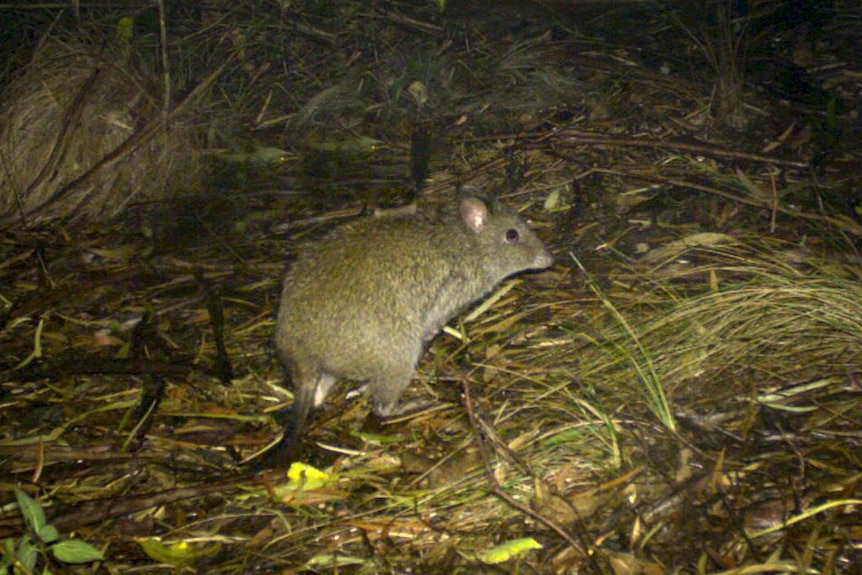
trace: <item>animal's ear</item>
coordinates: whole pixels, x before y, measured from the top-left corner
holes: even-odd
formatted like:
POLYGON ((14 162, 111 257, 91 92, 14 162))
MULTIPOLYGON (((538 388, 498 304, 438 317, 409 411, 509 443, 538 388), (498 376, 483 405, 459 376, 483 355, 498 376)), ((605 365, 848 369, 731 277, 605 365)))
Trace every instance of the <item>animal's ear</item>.
POLYGON ((465 198, 461 201, 460 208, 460 215, 467 227, 477 233, 481 232, 487 223, 489 215, 488 207, 483 201, 477 198, 472 197, 470 198, 465 198))

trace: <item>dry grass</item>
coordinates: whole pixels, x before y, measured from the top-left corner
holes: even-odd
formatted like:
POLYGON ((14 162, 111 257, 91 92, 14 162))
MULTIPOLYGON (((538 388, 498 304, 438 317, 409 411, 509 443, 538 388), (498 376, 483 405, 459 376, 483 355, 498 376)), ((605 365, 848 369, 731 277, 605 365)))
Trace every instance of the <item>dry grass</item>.
MULTIPOLYGON (((712 88, 646 64, 614 43, 568 35, 573 24, 556 21, 549 36, 542 17, 519 13, 517 22, 541 22, 540 33, 510 32, 504 10, 441 25, 430 7, 396 4, 386 14, 364 4, 342 3, 336 13, 310 2, 274 12, 246 3, 190 35, 195 57, 226 43, 235 64, 219 76, 218 94, 231 113, 212 120, 219 158, 246 159, 218 174, 218 201, 169 204, 155 216, 165 235, 144 237, 121 220, 67 231, 51 227, 3 236, 0 254, 0 491, 9 502, 15 484, 40 497, 59 531, 100 545, 108 560, 68 572, 327 573, 599 573, 606 574, 855 573, 860 556, 862 290, 856 250, 861 229, 844 203, 858 184, 857 151, 846 151, 823 178, 811 177, 808 165, 816 146, 789 134, 796 119, 779 106, 754 139, 721 131, 705 113, 712 88), (239 462, 279 436, 269 413, 291 401, 270 345, 281 273, 299 243, 376 203, 402 202, 412 136, 417 124, 433 134, 432 177, 421 200, 433 206, 462 184, 498 191, 503 201, 525 212, 559 257, 553 270, 511 281, 480 313, 462 318, 461 337, 439 336, 424 358, 409 394, 434 401, 431 409, 380 425, 364 422, 368 408, 342 385, 310 429, 311 450, 300 462, 318 467, 324 476, 249 473, 239 462), (222 333, 231 371, 218 355, 217 335, 222 333), (527 538, 519 553, 495 547, 527 538), (245 122, 242 136, 227 135, 232 122, 245 122), (149 402, 162 386, 165 395, 155 410, 149 402)), ((0 538, 20 536, 21 520, 11 507, 0 519, 0 538)), ((97 204, 95 187, 66 207, 74 214, 97 204)), ((640 38, 643 23, 623 31, 640 38)), ((132 109, 122 92, 118 110, 132 109)), ((834 85, 853 86, 850 73, 834 85)))

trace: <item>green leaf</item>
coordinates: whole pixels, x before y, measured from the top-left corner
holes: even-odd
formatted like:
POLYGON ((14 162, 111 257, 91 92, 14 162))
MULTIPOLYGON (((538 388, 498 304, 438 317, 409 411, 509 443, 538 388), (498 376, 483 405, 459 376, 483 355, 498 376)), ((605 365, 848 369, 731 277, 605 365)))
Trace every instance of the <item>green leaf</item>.
POLYGON ((24 536, 22 538, 17 551, 17 559, 20 564, 30 572, 34 569, 39 555, 37 547, 33 543, 29 536, 24 536))
POLYGON ((134 19, 128 15, 119 19, 115 33, 115 37, 118 43, 119 44, 125 46, 130 44, 134 35, 134 19))
POLYGON ((41 530, 37 532, 38 537, 45 543, 53 543, 59 539, 59 533, 57 529, 52 525, 45 525, 41 530))
POLYGON ((4 551, 2 556, 0 556, 0 573, 6 573, 9 567, 10 567, 15 556, 15 550, 13 538, 7 538, 4 542, 4 551))
POLYGON ((200 560, 213 556, 221 551, 222 545, 218 542, 203 545, 190 543, 186 541, 164 542, 157 538, 146 538, 138 541, 144 552, 151 558, 162 563, 170 564, 179 567, 189 566, 200 560))
POLYGON ((46 524, 44 512, 39 503, 30 497, 22 490, 15 488, 15 494, 20 511, 27 527, 38 533, 46 524))
POLYGON ((358 557, 328 554, 321 554, 312 558, 306 563, 306 567, 311 568, 320 567, 333 568, 345 566, 365 565, 369 562, 365 559, 358 557))
POLYGON ((104 559, 102 553, 90 544, 84 541, 78 540, 68 540, 53 545, 50 549, 51 552, 58 561, 74 564, 87 563, 104 559))
POLYGON ((13 557, 15 554, 15 547, 14 540, 10 537, 5 540, 4 545, 4 557, 13 557))
POLYGON ((293 462, 287 472, 288 482, 287 488, 294 490, 301 488, 306 491, 313 490, 332 483, 337 480, 337 476, 334 476, 324 471, 316 469, 312 466, 299 462, 293 462))
POLYGON ((523 554, 532 549, 541 549, 542 547, 534 538, 521 538, 503 543, 492 548, 478 555, 478 559, 484 563, 495 564, 501 563, 523 554))
POLYGON ((352 437, 356 437, 375 446, 380 445, 395 444, 404 441, 403 437, 397 434, 384 435, 358 431, 351 431, 350 434, 352 437))

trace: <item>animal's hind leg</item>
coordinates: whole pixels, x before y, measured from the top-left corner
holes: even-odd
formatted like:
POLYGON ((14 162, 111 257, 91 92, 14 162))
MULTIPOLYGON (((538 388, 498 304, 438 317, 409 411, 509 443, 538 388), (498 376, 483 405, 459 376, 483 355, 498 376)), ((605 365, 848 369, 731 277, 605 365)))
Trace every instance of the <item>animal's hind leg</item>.
POLYGON ((405 364, 391 365, 388 370, 382 370, 377 378, 370 382, 370 389, 372 408, 374 414, 381 418, 387 418, 425 406, 428 402, 411 402, 407 404, 399 405, 399 401, 404 392, 410 384, 414 373, 414 363, 405 364))

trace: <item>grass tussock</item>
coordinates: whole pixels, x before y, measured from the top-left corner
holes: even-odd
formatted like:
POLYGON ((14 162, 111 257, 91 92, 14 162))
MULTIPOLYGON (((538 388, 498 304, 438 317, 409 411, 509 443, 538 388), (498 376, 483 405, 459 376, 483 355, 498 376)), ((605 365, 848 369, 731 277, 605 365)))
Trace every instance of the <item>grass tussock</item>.
POLYGON ((23 68, 15 71, 0 96, 0 222, 19 229, 58 221, 70 224, 110 220, 128 212, 130 205, 162 202, 198 190, 205 172, 199 151, 201 138, 188 120, 162 114, 163 97, 154 76, 143 72, 130 46, 121 42, 98 47, 79 41, 46 37, 23 68))

